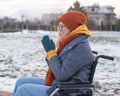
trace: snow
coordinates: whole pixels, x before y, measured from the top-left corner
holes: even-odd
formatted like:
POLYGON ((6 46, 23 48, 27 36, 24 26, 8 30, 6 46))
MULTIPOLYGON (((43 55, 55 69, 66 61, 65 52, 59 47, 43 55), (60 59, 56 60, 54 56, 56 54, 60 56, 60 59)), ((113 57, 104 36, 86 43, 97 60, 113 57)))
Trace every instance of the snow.
MULTIPOLYGON (((44 30, 32 31, 24 30, 23 32, 11 33, 0 33, 0 90, 3 90, 12 92, 16 81, 18 78, 25 77, 39 77, 44 78, 47 69, 47 65, 45 61, 45 52, 42 45, 41 44, 41 37, 46 34, 48 34, 55 42, 56 38, 56 32, 52 31, 42 31, 44 30)), ((112 32, 103 31, 105 32, 93 31, 92 32, 92 37, 88 38, 90 39, 90 45, 92 49, 93 50, 98 51, 99 54, 103 54, 112 56, 115 58, 114 61, 100 59, 97 68, 94 79, 94 81, 99 83, 100 86, 102 86, 102 89, 99 89, 100 94, 101 93, 110 94, 115 94, 115 96, 119 96, 120 94, 120 82, 119 84, 120 78, 120 74, 119 76, 120 70, 120 44, 120 32, 110 31, 112 32)))
POLYGON ((108 8, 106 7, 108 6, 100 6, 99 11, 99 13, 112 13, 113 10, 112 10, 108 8))

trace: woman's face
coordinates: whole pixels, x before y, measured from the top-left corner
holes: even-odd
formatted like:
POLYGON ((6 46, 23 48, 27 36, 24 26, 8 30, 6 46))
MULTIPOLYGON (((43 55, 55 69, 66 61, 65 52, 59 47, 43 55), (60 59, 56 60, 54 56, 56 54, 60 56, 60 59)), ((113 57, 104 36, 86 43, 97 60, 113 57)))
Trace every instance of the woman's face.
POLYGON ((61 39, 64 39, 70 32, 70 30, 61 22, 59 22, 57 29, 59 35, 61 39))

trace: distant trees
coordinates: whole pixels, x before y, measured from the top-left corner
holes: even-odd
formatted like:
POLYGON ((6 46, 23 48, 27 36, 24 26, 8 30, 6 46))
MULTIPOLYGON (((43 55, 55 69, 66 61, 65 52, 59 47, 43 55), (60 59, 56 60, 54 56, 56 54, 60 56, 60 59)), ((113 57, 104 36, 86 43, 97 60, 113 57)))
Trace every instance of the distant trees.
MULTIPOLYGON (((53 13, 43 16, 45 19, 33 18, 35 19, 29 20, 28 19, 23 16, 25 15, 21 15, 21 20, 19 21, 15 20, 17 19, 12 19, 7 17, 6 19, 6 17, 2 19, 0 19, 0 32, 9 31, 21 31, 25 29, 30 30, 56 30, 57 28, 57 19, 60 14, 51 14, 53 13), (47 16, 47 20, 46 18, 47 16)), ((103 21, 100 24, 96 25, 96 22, 89 18, 88 17, 87 25, 89 29, 91 28, 93 30, 103 30, 114 31, 114 30, 116 31, 120 31, 120 18, 116 21, 117 22, 113 24, 113 23, 109 21, 109 22, 106 26, 103 21)), ((81 6, 80 2, 79 2, 76 0, 73 4, 73 6, 70 6, 67 11, 69 11, 73 10, 74 11, 78 11, 83 12, 87 17, 87 13, 85 11, 83 6, 81 6)))
POLYGON ((81 6, 80 2, 79 2, 76 0, 73 4, 73 8, 71 5, 68 9, 68 11, 72 11, 70 10, 75 11, 79 11, 84 13, 85 14, 86 14, 84 9, 83 8, 85 7, 81 6))
POLYGON ((120 31, 120 17, 116 22, 115 26, 116 30, 116 31, 120 31))
POLYGON ((6 17, 2 19, 0 19, 0 32, 12 32, 10 31, 14 32, 12 31, 16 32, 14 31, 19 31, 19 24, 14 20, 16 19, 11 19, 7 17, 6 17))

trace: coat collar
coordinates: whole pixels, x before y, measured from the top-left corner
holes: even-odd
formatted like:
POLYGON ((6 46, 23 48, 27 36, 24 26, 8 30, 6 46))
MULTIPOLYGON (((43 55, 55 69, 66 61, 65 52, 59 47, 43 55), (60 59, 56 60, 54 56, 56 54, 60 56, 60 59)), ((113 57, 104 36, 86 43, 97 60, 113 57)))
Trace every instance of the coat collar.
POLYGON ((89 37, 85 35, 81 35, 83 36, 78 37, 73 40, 63 48, 64 49, 60 52, 59 57, 63 55, 63 54, 67 52, 76 46, 78 43, 83 41, 87 38, 89 37))

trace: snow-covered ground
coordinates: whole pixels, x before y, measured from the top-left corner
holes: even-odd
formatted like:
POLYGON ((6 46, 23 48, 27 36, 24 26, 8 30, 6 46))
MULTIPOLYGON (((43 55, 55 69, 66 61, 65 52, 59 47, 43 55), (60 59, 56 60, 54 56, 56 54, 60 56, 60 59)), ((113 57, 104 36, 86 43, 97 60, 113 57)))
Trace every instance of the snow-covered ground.
MULTIPOLYGON (((26 30, 21 33, 22 32, 12 33, 0 33, 0 90, 3 90, 12 92, 13 89, 15 84, 16 80, 21 77, 31 77, 35 76, 36 77, 40 77, 44 78, 47 67, 47 65, 45 61, 45 52, 42 45, 41 44, 41 37, 46 34, 47 34, 52 38, 53 38, 55 42, 56 38, 56 32, 49 32, 40 30, 35 32, 30 32, 26 30)), ((98 51, 99 54, 103 54, 112 56, 115 58, 114 61, 100 59, 97 68, 95 75, 94 82, 96 86, 96 93, 99 93, 99 96, 120 96, 120 49, 120 32, 109 32, 103 31, 105 32, 92 31, 92 37, 90 37, 90 44, 92 49, 96 51, 98 51)))

